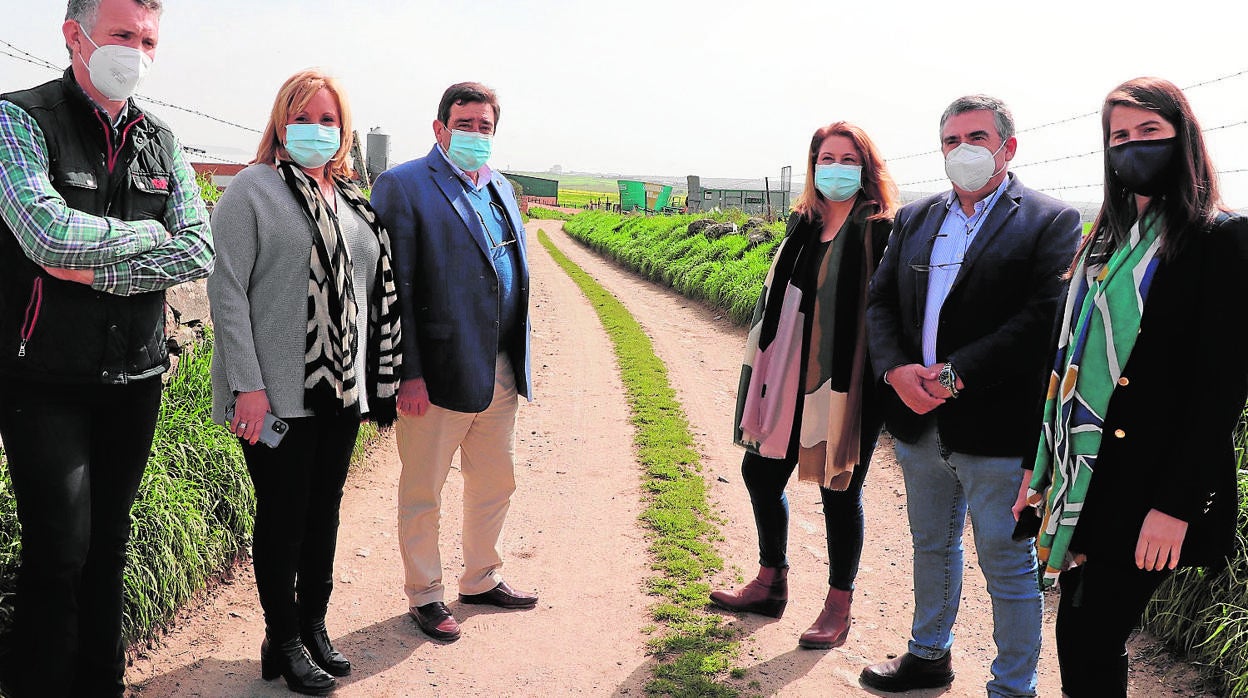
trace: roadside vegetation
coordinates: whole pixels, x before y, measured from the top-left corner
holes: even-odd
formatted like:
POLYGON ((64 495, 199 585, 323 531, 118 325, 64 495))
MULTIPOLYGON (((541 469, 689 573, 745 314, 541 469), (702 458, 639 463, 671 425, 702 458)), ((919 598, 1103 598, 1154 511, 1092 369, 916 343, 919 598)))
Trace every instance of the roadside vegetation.
MULTIPOLYGON (((768 223, 758 234, 764 239, 756 244, 746 234, 734 233, 711 238, 704 232, 689 233, 690 223, 709 216, 699 214, 664 216, 640 216, 591 211, 576 215, 563 226, 568 234, 647 278, 672 288, 685 296, 722 309, 733 322, 744 325, 750 320, 777 245, 784 232, 784 223, 768 223)), ((710 217, 718 222, 732 223, 743 229, 749 219, 739 212, 725 212, 710 217)))
MULTIPOLYGON (((164 393, 152 451, 132 513, 132 529, 124 578, 126 596, 124 626, 127 643, 147 638, 196 592, 222 571, 231 567, 250 542, 254 508, 253 492, 236 438, 210 421, 211 395, 209 376, 211 337, 210 333, 201 343, 186 350, 170 378, 164 393)), ((7 466, 0 469, 0 597, 0 624, 7 632, 20 550, 19 525, 7 466)))
POLYGON ((610 192, 569 189, 560 188, 558 192, 558 201, 560 206, 579 208, 587 208, 591 203, 598 204, 619 204, 618 190, 610 192))
POLYGON ((646 508, 640 517, 651 535, 652 568, 658 574, 646 581, 650 593, 662 599, 652 609, 658 635, 648 642, 649 651, 657 658, 653 678, 647 685, 647 692, 655 695, 712 697, 737 695, 736 690, 716 680, 727 671, 736 652, 735 632, 725 626, 721 617, 706 610, 710 575, 724 566, 711 544, 719 535, 708 505, 700 461, 686 418, 667 379, 666 367, 655 353, 651 341, 622 303, 558 250, 544 231, 538 230, 538 240, 577 284, 596 310, 614 348, 635 430, 634 441, 647 495, 646 508))
MULTIPOLYGON (((150 640, 188 600, 233 568, 249 551, 254 518, 254 493, 237 439, 211 420, 210 371, 213 335, 207 330, 203 339, 186 348, 165 386, 151 454, 132 511, 132 530, 125 571, 124 637, 128 644, 150 640)), ((7 633, 11 623, 13 597, 20 558, 20 531, 8 468, 0 450, 0 635, 7 633)), ((371 423, 363 426, 352 461, 358 463, 378 433, 371 423)))
POLYGON ((530 206, 528 213, 529 219, 545 220, 566 221, 571 219, 575 214, 568 213, 538 206, 530 206))
POLYGON ((1237 431, 1235 441, 1239 471, 1239 518, 1237 552, 1224 570, 1181 569, 1161 586, 1145 614, 1144 625, 1146 629, 1187 657, 1213 686, 1217 694, 1235 698, 1248 698, 1248 436, 1246 411, 1237 431))

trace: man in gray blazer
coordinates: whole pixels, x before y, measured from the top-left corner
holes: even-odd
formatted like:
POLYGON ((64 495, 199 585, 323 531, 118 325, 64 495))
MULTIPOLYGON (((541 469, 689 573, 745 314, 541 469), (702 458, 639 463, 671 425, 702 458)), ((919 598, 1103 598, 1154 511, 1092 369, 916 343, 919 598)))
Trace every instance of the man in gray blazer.
POLYGON ((882 390, 885 418, 903 474, 914 553, 915 609, 908 651, 894 659, 864 668, 860 680, 865 686, 891 692, 947 685, 954 679, 950 654, 962 583, 962 533, 968 509, 973 523, 978 559, 992 599, 997 650, 987 696, 1035 696, 1042 608, 1032 541, 1013 539, 1015 521, 1012 509, 1022 478, 1021 459, 1035 454, 1052 327, 1064 284, 1061 277, 1072 259, 1081 229, 1077 210, 1026 187, 1007 168, 1017 149, 1012 115, 1000 100, 980 95, 956 99, 942 115, 940 138, 952 189, 915 202, 899 210, 883 260, 872 280, 868 312, 869 351, 882 390))
POLYGON ((399 536, 410 615, 428 636, 448 643, 461 636, 458 623, 446 605, 438 543, 441 494, 453 456, 458 449, 464 484, 463 552, 465 569, 459 580, 460 603, 532 609, 538 597, 511 588, 502 578, 499 539, 514 488, 514 431, 519 395, 531 399, 529 359, 529 281, 523 223, 512 185, 486 164, 500 110, 495 93, 479 83, 459 83, 444 91, 433 127, 436 143, 427 156, 396 166, 379 176, 370 200, 394 240, 395 269, 404 325, 403 378, 398 396, 398 448, 402 463, 398 502, 399 536))

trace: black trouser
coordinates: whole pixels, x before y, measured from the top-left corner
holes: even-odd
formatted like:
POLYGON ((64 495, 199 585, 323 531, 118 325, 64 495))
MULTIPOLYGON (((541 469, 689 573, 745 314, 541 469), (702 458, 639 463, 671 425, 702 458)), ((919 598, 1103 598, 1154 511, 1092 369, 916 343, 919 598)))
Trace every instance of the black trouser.
MULTIPOLYGON (((823 505, 829 562, 829 585, 844 591, 852 590, 859 567, 864 537, 864 517, 861 493, 880 429, 879 419, 867 419, 864 413, 860 447, 860 463, 855 466, 850 483, 844 492, 819 487, 823 505)), ((771 459, 747 451, 742 462, 742 476, 751 498, 759 539, 760 565, 767 567, 786 567, 789 514, 789 506, 785 488, 797 463, 796 458, 771 459)), ((795 448, 790 448, 791 454, 796 454, 795 448)))
POLYGON ((1069 698, 1109 698, 1126 696, 1128 673, 1126 643, 1157 587, 1171 574, 1170 570, 1155 572, 1138 569, 1132 558, 1099 558, 1062 572, 1059 578, 1061 592, 1055 629, 1062 689, 1069 698))
POLYGON ((243 444, 243 451, 256 494, 256 511, 252 553, 258 594, 265 615, 266 633, 272 642, 283 642, 298 636, 300 623, 324 617, 332 591, 334 560, 339 519, 339 509, 350 460, 361 420, 356 416, 288 418, 289 430, 276 450, 262 444, 243 444))
POLYGON ((15 696, 121 696, 124 692, 124 658, 122 640, 123 574, 130 523, 130 512, 150 451, 160 400, 162 381, 153 378, 125 385, 59 385, 13 381, 0 382, 0 429, 22 529, 22 561, 18 577, 8 687, 15 696))

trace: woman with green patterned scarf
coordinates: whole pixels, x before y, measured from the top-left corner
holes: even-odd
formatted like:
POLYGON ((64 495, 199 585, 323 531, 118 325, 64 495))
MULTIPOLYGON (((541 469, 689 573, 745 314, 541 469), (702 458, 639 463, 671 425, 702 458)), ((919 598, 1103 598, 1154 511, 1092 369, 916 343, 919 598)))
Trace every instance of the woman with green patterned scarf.
POLYGON ((1177 566, 1222 565, 1234 546, 1238 494, 1232 436, 1248 395, 1248 331, 1248 219, 1226 213, 1199 126, 1183 93, 1170 82, 1155 78, 1137 78, 1111 91, 1102 109, 1105 160, 1104 204, 1073 263, 1034 468, 1015 505, 1016 515, 1031 506, 1041 513, 1036 546, 1044 568, 1041 584, 1061 587, 1056 629, 1063 692, 1072 698, 1127 696, 1126 641, 1155 590, 1177 566))

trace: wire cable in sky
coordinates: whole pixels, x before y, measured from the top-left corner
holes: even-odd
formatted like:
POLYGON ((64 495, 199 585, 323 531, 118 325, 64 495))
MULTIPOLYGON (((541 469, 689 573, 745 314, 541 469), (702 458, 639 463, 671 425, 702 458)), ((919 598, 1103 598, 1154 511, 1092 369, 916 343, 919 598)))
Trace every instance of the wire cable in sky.
MULTIPOLYGON (((1082 119, 1100 114, 1100 110, 1097 110, 1063 118, 1017 130, 1018 134, 1030 132, 1082 119)), ((1242 76, 1248 75, 1248 68, 1234 73, 1191 84, 1180 89, 1185 91, 1207 86, 1242 76)), ((889 163, 932 154, 940 151, 940 148, 928 150, 894 158, 888 158, 889 163)), ((1205 129, 1207 131, 1217 129, 1205 129)))
MULTIPOLYGON (((181 111, 226 125, 250 132, 260 134, 260 130, 205 113, 195 109, 184 107, 145 95, 137 93, 133 96, 137 99, 161 106, 181 111)), ((1 38, 0 42, 19 53, 15 54, 0 48, 0 55, 5 55, 41 67, 60 72, 63 68, 26 51, 1 38)))

